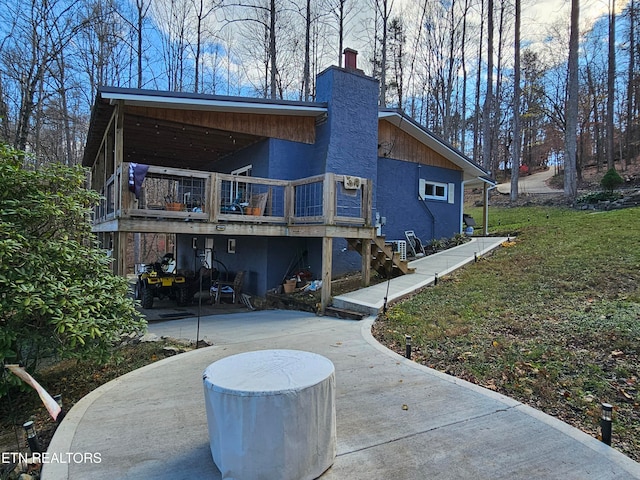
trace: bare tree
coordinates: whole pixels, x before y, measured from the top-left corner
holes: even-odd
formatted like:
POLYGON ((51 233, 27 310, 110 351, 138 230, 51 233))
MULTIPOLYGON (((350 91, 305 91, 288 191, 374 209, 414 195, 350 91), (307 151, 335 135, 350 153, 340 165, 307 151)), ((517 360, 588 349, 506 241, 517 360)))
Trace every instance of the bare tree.
POLYGON ((202 74, 200 67, 201 63, 203 36, 206 19, 214 12, 217 7, 215 3, 203 0, 192 0, 193 10, 195 17, 195 25, 196 35, 194 61, 194 67, 195 71, 194 76, 194 92, 198 93, 200 89, 201 78, 202 74))
POLYGON ((564 196, 571 200, 575 199, 577 192, 576 157, 577 144, 576 133, 578 110, 578 64, 579 32, 579 0, 572 0, 571 5, 571 15, 568 64, 568 86, 566 106, 565 154, 564 165, 564 196))
POLYGON ((169 0, 165 2, 154 3, 154 18, 162 25, 164 30, 161 39, 161 49, 165 67, 164 76, 166 80, 166 88, 171 91, 183 91, 185 87, 187 66, 186 61, 188 45, 187 33, 191 11, 191 4, 178 0, 169 0))
POLYGON ((607 92, 607 119, 606 123, 607 139, 607 169, 614 168, 614 124, 615 80, 615 66, 616 62, 615 55, 615 26, 616 22, 615 15, 615 0, 610 0, 609 22, 608 69, 607 92))
POLYGON ((633 90, 635 70, 636 43, 635 42, 635 23, 636 19, 635 4, 635 0, 630 0, 628 9, 629 17, 629 53, 626 102, 625 149, 626 159, 627 163, 631 159, 632 155, 631 141, 632 137, 632 119, 634 114, 633 101, 633 90))
MULTIPOLYGON (((479 122, 480 118, 480 96, 482 73, 482 56, 484 40, 484 22, 480 21, 480 32, 478 44, 477 65, 475 89, 475 102, 473 126, 473 157, 477 159, 481 155, 480 130, 480 126, 479 122)), ((485 0, 481 0, 481 10, 480 15, 482 19, 484 16, 485 0)))
POLYGON ((394 1, 392 0, 374 0, 375 20, 374 40, 376 47, 379 43, 379 48, 374 48, 374 76, 378 78, 380 82, 379 106, 385 107, 387 103, 387 79, 388 32, 394 1), (379 51, 379 56, 375 54, 379 51))
POLYGON ((487 48, 486 91, 483 109, 482 138, 482 164, 487 169, 491 167, 492 163, 492 147, 491 143, 493 100, 493 55, 494 21, 493 0, 488 0, 487 5, 487 48))
POLYGON ((390 50, 392 59, 393 71, 393 80, 389 83, 389 87, 396 91, 397 108, 404 109, 404 66, 406 61, 405 56, 405 51, 406 37, 404 24, 401 17, 394 17, 391 21, 389 26, 390 40, 390 50))
POLYGON ((352 17, 352 13, 357 6, 354 0, 331 0, 330 9, 335 19, 338 41, 337 57, 339 66, 342 67, 345 36, 348 32, 348 26, 349 22, 352 17))
POLYGON ((514 85, 513 108, 513 136, 511 166, 511 179, 510 200, 515 202, 518 198, 518 190, 521 144, 520 113, 520 99, 521 95, 520 76, 520 39, 521 17, 521 0, 515 0, 515 18, 514 41, 514 85))
MULTIPOLYGON (((261 81, 263 84, 256 88, 263 97, 277 98, 278 92, 278 50, 276 29, 278 25, 278 17, 280 13, 275 0, 246 0, 239 3, 224 4, 223 10, 225 26, 230 29, 233 25, 239 25, 247 41, 244 47, 253 62, 256 58, 256 47, 262 48, 263 53, 258 60, 261 64, 264 76, 261 81), (255 29, 256 24, 260 26, 260 30, 255 29)), ((249 69, 245 65, 245 70, 249 69)))
POLYGON ((6 4, 2 12, 2 19, 9 28, 5 27, 7 33, 0 56, 5 74, 18 88, 18 106, 12 144, 23 151, 27 146, 33 131, 36 135, 32 147, 33 151, 38 152, 40 148, 38 139, 39 131, 32 122, 42 126, 45 96, 49 94, 45 82, 56 59, 82 29, 87 26, 90 21, 78 13, 77 2, 68 3, 55 1, 43 2, 33 0, 28 3, 6 4))
POLYGON ((461 56, 462 82, 461 104, 462 122, 462 127, 460 131, 460 148, 463 153, 465 153, 466 138, 466 127, 467 95, 467 76, 468 74, 466 64, 467 25, 467 19, 470 5, 468 0, 464 0, 464 8, 462 18, 461 56))

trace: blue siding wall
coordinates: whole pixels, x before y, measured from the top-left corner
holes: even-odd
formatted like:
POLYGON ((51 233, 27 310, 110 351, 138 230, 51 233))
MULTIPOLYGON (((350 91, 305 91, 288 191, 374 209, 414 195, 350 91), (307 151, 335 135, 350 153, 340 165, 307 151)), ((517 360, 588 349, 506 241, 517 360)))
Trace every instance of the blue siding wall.
POLYGON ((269 139, 266 139, 243 149, 224 159, 219 166, 214 165, 214 167, 223 168, 222 173, 228 173, 248 165, 252 165, 252 176, 267 177, 269 166, 269 139))
POLYGON ((270 143, 270 157, 272 160, 269 166, 268 178, 290 180, 303 178, 323 173, 322 165, 318 160, 315 154, 316 146, 312 145, 276 139, 272 139, 270 143))
POLYGON ((405 230, 413 230, 423 243, 427 243, 434 239, 448 238, 460 232, 460 209, 462 194, 461 184, 462 172, 436 167, 428 166, 385 158, 378 158, 377 195, 377 211, 382 217, 386 217, 386 224, 381 230, 388 240, 405 239, 405 230), (419 200, 419 178, 440 183, 454 183, 455 202, 451 204, 446 200, 419 200))
POLYGON ((224 174, 251 164, 253 167, 251 175, 257 177, 290 180, 302 178, 324 173, 323 169, 324 163, 319 161, 316 155, 316 147, 313 145, 277 139, 265 139, 240 151, 225 159, 224 166, 224 174))
MULTIPOLYGON (((289 269, 298 271, 303 270, 310 270, 313 274, 315 279, 321 279, 321 247, 322 243, 320 239, 287 237, 264 237, 242 236, 233 237, 214 235, 206 237, 214 239, 214 257, 221 262, 227 269, 231 280, 236 272, 245 270, 243 289, 245 293, 264 297, 267 291, 278 287, 289 269), (234 238, 236 242, 236 254, 227 253, 227 243, 229 238, 234 238)), ((200 265, 200 261, 192 247, 192 239, 197 238, 198 251, 202 251, 205 244, 205 236, 177 235, 177 262, 179 270, 186 270, 197 271, 200 265)), ((213 266, 221 272, 225 272, 224 268, 218 263, 214 262, 213 266)))

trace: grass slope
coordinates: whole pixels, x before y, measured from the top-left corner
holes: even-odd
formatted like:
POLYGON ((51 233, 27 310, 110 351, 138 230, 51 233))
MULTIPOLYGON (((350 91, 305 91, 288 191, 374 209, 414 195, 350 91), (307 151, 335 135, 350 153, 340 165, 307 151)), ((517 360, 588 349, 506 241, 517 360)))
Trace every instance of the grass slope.
MULTIPOLYGON (((411 334, 416 361, 505 394, 561 419, 594 436, 599 434, 600 402, 614 404, 613 446, 635 460, 640 461, 640 396, 637 383, 640 375, 640 212, 638 208, 596 213, 549 207, 492 208, 489 232, 499 235, 518 235, 513 243, 447 278, 390 309, 386 318, 380 318, 373 327, 376 338, 400 353, 404 353, 404 334, 411 334)), ((469 212, 477 218, 482 218, 481 212, 469 212)))

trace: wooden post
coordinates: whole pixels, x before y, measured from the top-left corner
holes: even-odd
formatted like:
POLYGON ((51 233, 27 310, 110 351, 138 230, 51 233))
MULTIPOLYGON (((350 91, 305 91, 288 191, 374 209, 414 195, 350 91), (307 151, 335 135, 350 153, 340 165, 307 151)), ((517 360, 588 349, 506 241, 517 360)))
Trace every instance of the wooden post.
POLYGON ((323 185, 323 214, 325 221, 324 220, 325 225, 331 225, 335 224, 336 204, 335 175, 335 174, 329 172, 325 174, 323 185))
POLYGON ((209 221, 213 223, 217 223, 220 212, 221 206, 221 191, 222 179, 215 172, 211 174, 209 181, 210 187, 207 203, 207 207, 209 212, 209 221))
POLYGON ((483 189, 483 194, 484 198, 483 203, 483 236, 488 236, 488 213, 489 191, 488 184, 484 182, 483 189))
POLYGON ((284 215, 287 225, 290 225, 294 223, 295 211, 295 187, 289 182, 284 189, 284 215))
POLYGON ((323 237, 322 246, 322 278, 321 299, 320 314, 324 314, 325 309, 328 307, 331 301, 331 287, 332 267, 333 245, 333 239, 330 237, 323 237))
POLYGON ((362 243, 361 256, 362 265, 361 270, 362 273, 361 284, 363 287, 367 287, 370 285, 371 271, 371 258, 372 244, 371 240, 367 239, 361 239, 362 243))
POLYGON ((127 272, 127 232, 120 232, 118 231, 113 233, 113 245, 114 269, 114 274, 125 277, 127 272))

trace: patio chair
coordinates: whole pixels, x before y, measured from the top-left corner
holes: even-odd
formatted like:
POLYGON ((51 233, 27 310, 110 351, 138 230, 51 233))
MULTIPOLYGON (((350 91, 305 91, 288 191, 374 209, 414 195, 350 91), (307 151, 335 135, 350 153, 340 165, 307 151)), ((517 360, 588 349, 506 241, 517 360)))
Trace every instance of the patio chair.
POLYGON ((214 299, 214 303, 219 304, 222 298, 231 298, 234 304, 239 301, 242 291, 244 271, 238 271, 236 274, 232 282, 223 281, 219 279, 214 282, 210 289, 211 295, 214 299))

